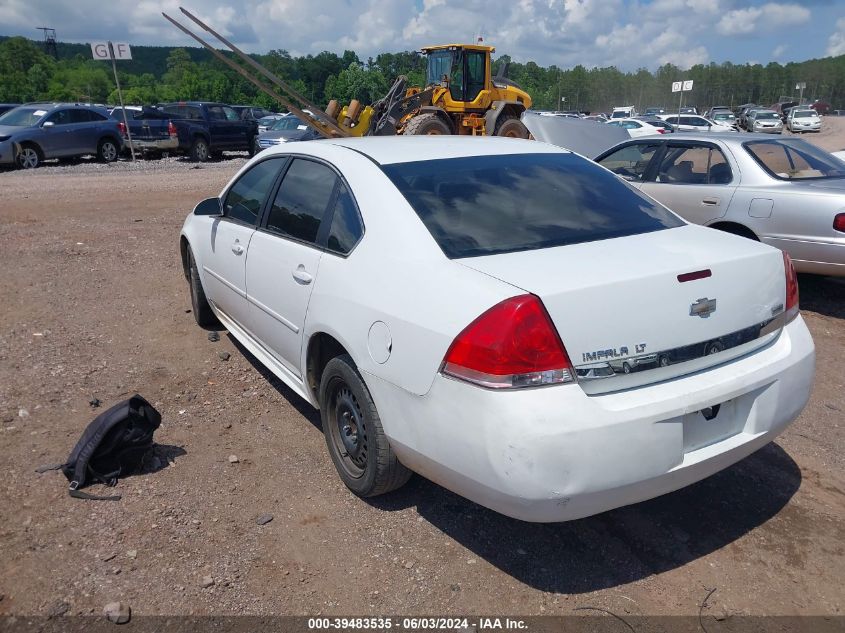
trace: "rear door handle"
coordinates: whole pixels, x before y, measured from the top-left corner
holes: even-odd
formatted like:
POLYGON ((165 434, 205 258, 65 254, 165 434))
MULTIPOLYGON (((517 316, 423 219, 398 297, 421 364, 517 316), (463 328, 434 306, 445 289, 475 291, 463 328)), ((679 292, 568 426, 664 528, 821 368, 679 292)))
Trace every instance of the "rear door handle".
POLYGON ((712 206, 716 206, 719 204, 720 200, 717 198, 706 198, 702 200, 702 204, 712 206))
POLYGON ((297 269, 292 272, 293 278, 298 282, 305 285, 310 284, 313 280, 313 276, 305 270, 304 266, 300 265, 297 269))

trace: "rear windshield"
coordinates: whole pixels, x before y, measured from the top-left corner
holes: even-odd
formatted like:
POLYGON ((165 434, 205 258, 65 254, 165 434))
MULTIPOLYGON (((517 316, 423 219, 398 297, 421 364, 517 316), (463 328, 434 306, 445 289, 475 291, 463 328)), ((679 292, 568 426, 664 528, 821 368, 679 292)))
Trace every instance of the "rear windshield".
POLYGON ((48 110, 36 107, 17 107, 3 114, 0 118, 0 125, 4 125, 26 127, 34 125, 43 117, 47 114, 48 110))
POLYGON ((403 163, 383 166, 383 170, 409 202, 448 258, 459 258, 554 247, 650 232, 684 225, 683 221, 636 191, 619 178, 589 161, 570 153, 533 153, 510 155, 472 157, 403 163))
POLYGON ((827 152, 805 141, 791 138, 780 139, 752 141, 744 143, 746 149, 769 174, 779 179, 792 180, 845 177, 845 171, 843 163, 827 152))

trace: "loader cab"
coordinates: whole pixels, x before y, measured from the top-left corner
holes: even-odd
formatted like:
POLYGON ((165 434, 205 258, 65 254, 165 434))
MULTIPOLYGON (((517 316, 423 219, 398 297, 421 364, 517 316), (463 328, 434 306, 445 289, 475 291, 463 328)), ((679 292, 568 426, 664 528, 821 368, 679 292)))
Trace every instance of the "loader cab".
POLYGON ((493 47, 479 46, 464 46, 451 45, 447 46, 426 48, 422 50, 428 59, 426 86, 448 86, 449 96, 452 101, 468 103, 475 101, 483 90, 487 89, 490 79, 490 54, 493 47))

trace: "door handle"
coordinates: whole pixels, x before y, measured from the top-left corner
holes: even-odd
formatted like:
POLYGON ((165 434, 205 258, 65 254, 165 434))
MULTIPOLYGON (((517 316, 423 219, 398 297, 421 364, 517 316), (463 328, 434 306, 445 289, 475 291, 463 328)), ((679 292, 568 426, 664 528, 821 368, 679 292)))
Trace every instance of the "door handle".
POLYGON ((244 248, 239 244, 237 240, 236 240, 231 249, 234 254, 239 255, 243 254, 244 250, 244 248))
POLYGON ((702 200, 702 204, 712 206, 716 206, 720 203, 718 198, 706 198, 702 200))
POLYGON ((305 270, 304 266, 300 265, 297 269, 292 272, 293 277, 297 282, 305 285, 310 284, 313 280, 313 276, 305 270))

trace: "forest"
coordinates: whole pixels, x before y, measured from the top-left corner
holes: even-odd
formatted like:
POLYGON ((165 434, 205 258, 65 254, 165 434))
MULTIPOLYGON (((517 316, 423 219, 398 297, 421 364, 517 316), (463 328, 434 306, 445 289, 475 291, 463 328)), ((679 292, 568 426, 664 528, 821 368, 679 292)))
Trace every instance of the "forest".
MULTIPOLYGON (((623 105, 675 107, 678 94, 671 94, 671 82, 683 79, 694 79, 694 90, 684 94, 684 103, 704 107, 752 102, 768 105, 785 97, 796 96, 795 83, 806 82, 805 99, 827 101, 835 108, 845 108, 845 55, 784 64, 721 64, 697 65, 685 71, 667 63, 653 71, 643 68, 627 73, 612 67, 600 68, 541 66, 532 61, 513 63, 506 54, 493 59, 494 74, 502 63, 509 62, 508 76, 531 95, 537 110, 609 111, 613 106, 623 105)), ((209 100, 235 104, 255 104, 281 111, 281 106, 201 48, 132 46, 133 60, 117 62, 119 76, 126 104, 149 104, 178 100, 209 100)), ((0 103, 19 103, 42 100, 115 104, 118 100, 110 63, 92 60, 89 45, 58 43, 57 59, 45 53, 41 43, 20 37, 0 37, 0 103)), ((281 49, 252 57, 322 107, 330 98, 346 104, 353 97, 367 104, 383 96, 397 75, 405 74, 413 85, 423 82, 426 60, 417 52, 383 53, 362 61, 354 51, 346 51, 341 55, 331 52, 295 57, 281 49)))

